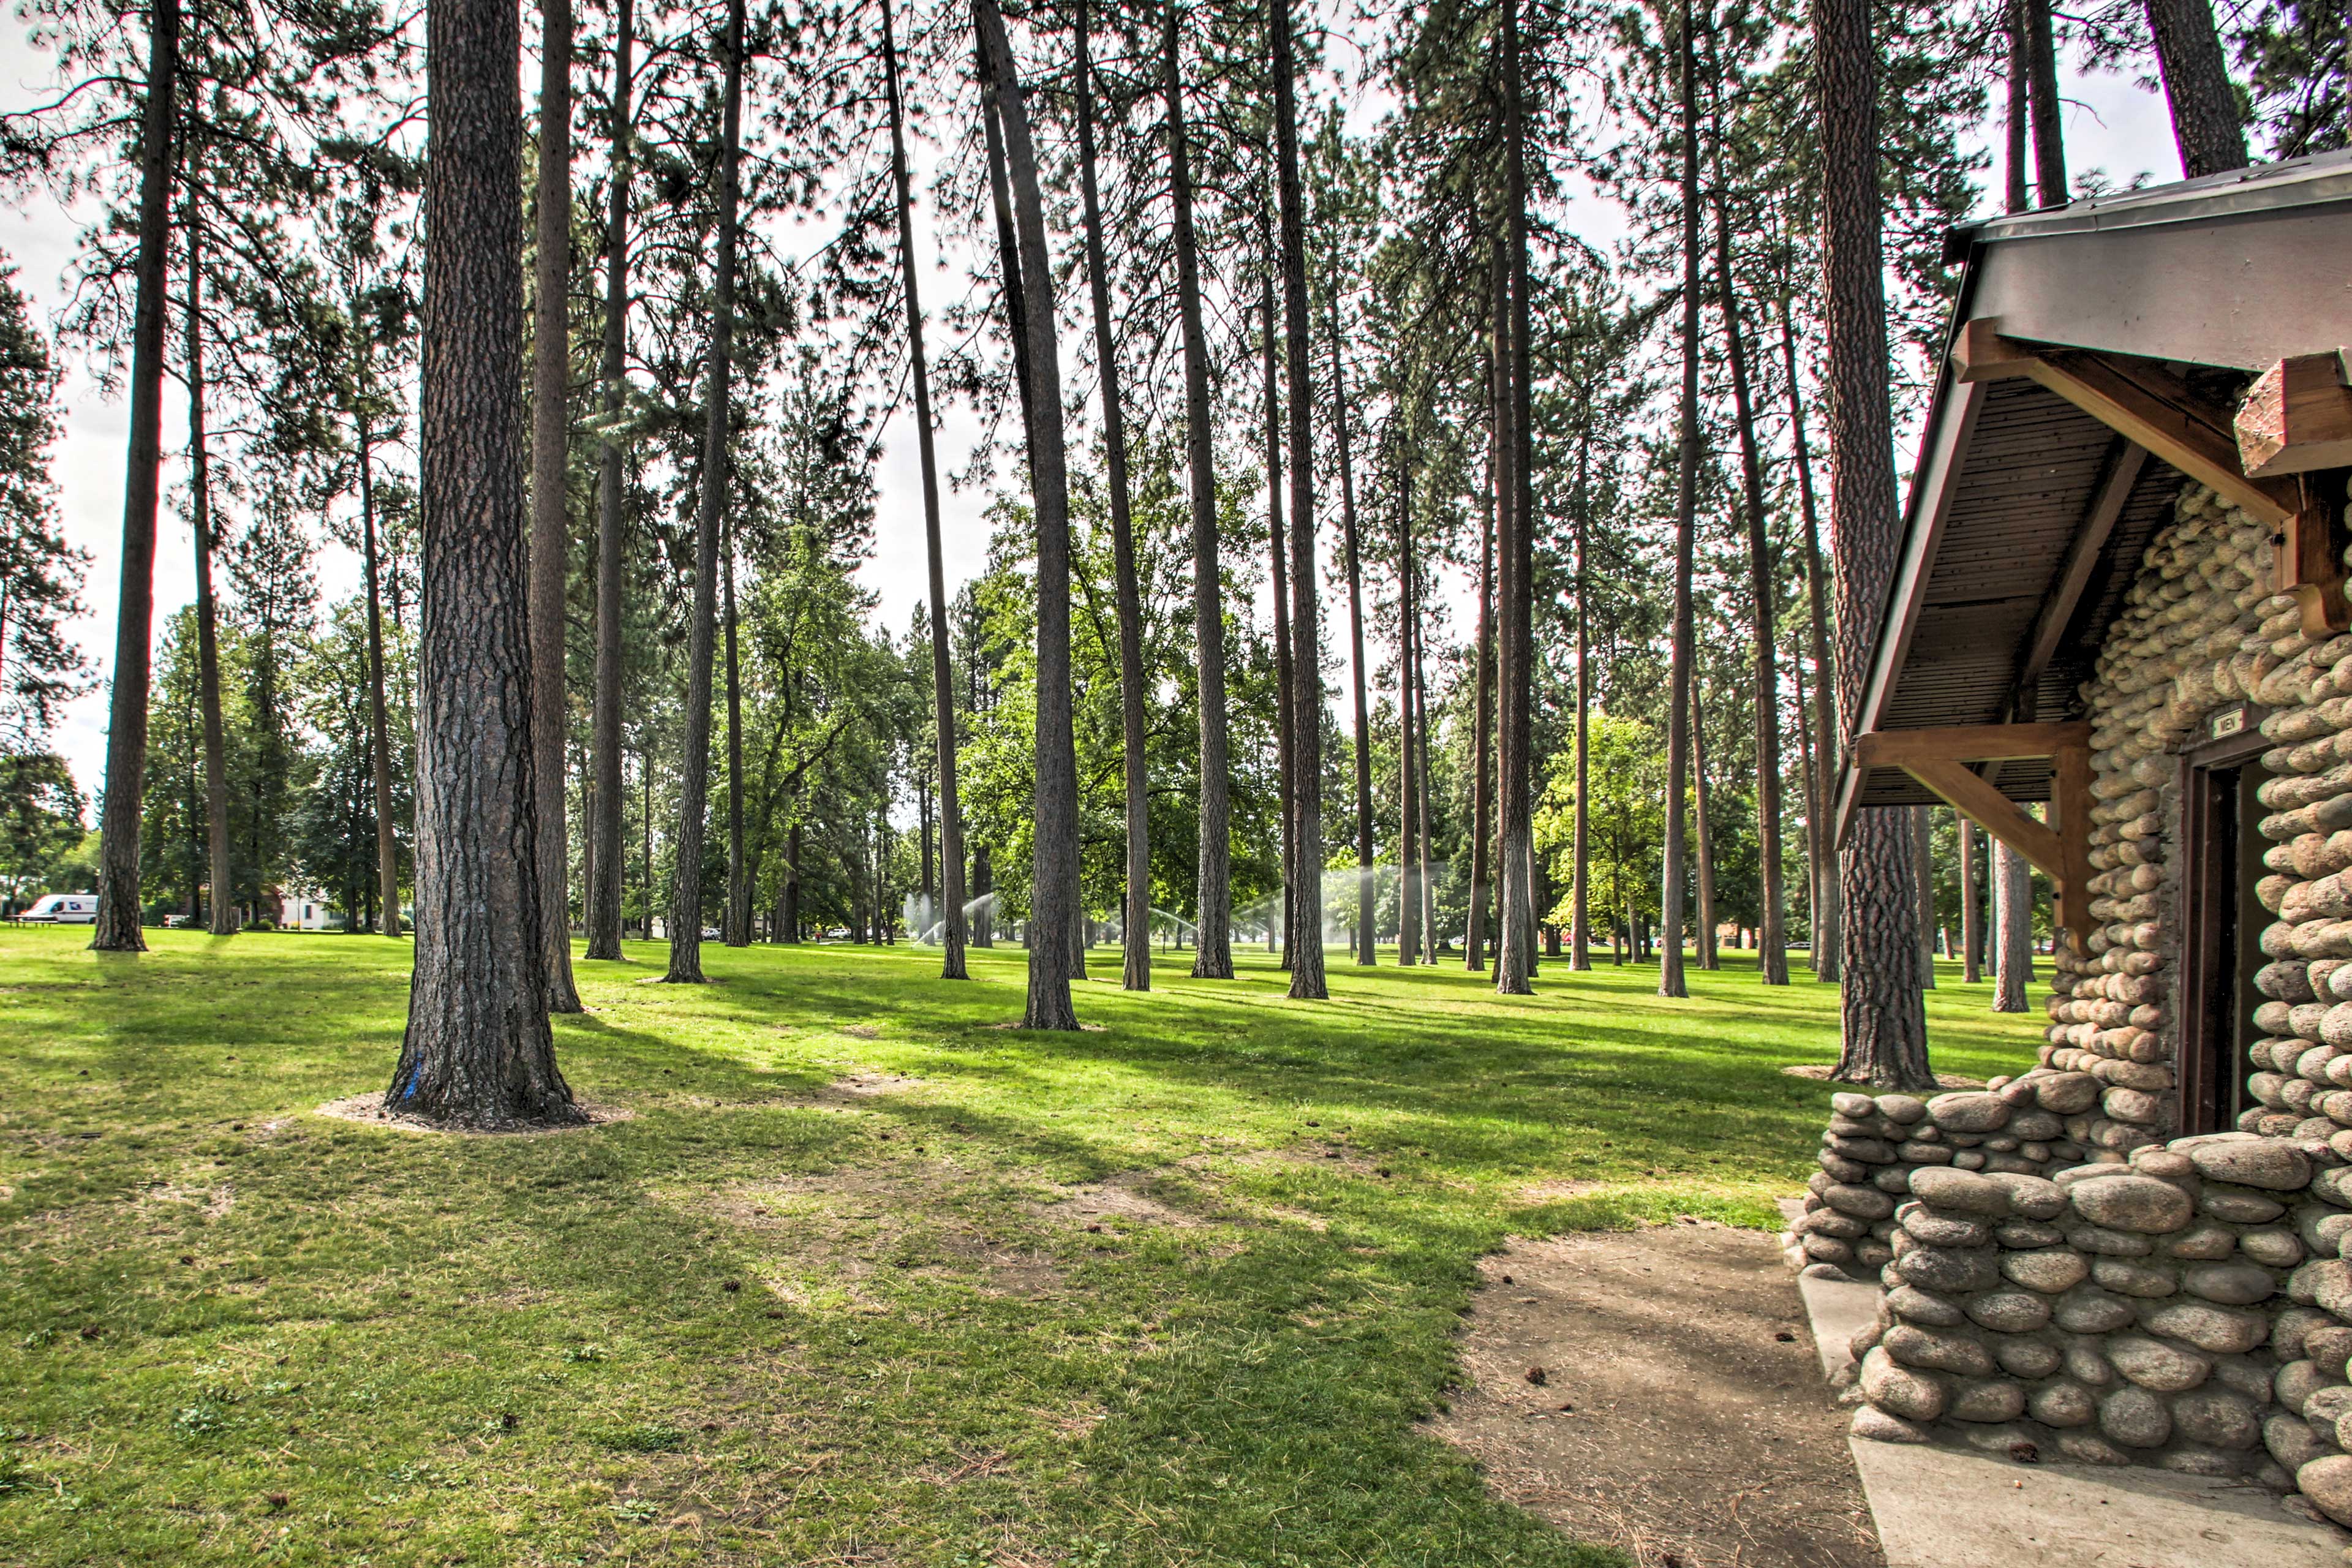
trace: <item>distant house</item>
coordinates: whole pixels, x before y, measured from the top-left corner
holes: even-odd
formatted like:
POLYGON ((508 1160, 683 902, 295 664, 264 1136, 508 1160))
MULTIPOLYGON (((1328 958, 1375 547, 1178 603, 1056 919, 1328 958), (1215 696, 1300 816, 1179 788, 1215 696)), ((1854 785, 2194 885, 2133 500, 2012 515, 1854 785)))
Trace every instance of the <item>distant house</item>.
POLYGON ((293 893, 281 891, 278 897, 277 924, 283 930, 320 931, 341 929, 344 923, 342 913, 319 895, 311 892, 293 893))

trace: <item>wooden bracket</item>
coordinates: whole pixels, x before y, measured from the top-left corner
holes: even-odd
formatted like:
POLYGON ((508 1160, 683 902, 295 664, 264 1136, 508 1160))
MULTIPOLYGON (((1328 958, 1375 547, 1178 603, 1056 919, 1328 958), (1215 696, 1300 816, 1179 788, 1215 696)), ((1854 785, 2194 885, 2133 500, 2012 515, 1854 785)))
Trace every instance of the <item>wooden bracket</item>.
POLYGON ((2087 957, 2090 934, 2088 835, 2092 797, 2087 722, 1952 727, 1873 732, 1855 737, 1856 766, 1895 765, 2050 878, 2058 898, 2058 925, 2074 938, 2078 955, 2087 957), (2037 821, 1968 764, 1974 762, 2050 757, 2055 763, 2053 793, 2047 822, 2037 821))
POLYGON ((2298 495, 2276 480, 2250 475, 2242 462, 2233 418, 2155 361, 2123 358, 2005 337, 1993 317, 1964 322, 1949 351, 1955 376, 1965 383, 2024 377, 2062 397, 2271 527, 2282 528, 2296 510, 2298 495))
POLYGON ((2271 477, 2352 465, 2352 374, 2347 374, 2345 350, 2285 358, 2272 364, 2249 389, 2234 418, 2234 433, 2244 471, 2250 476, 2271 477))
POLYGON ((2298 479, 2303 502, 2276 536, 2276 581, 2279 591, 2294 595, 2301 609, 2301 629, 2308 637, 2324 638, 2352 626, 2352 610, 2347 609, 2342 540, 2336 523, 2337 507, 2308 481, 2298 479))

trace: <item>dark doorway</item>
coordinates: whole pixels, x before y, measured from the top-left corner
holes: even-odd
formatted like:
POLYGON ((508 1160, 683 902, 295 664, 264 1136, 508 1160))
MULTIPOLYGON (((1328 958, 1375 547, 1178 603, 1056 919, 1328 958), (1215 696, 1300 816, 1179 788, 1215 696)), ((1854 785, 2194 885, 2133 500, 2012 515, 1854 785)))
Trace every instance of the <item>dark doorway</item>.
POLYGON ((2267 870, 2257 825, 2267 810, 2257 799, 2256 789, 2270 776, 2257 758, 2267 744, 2251 721, 2241 731, 2189 752, 2184 770, 2182 838, 2184 940, 2179 1007, 2182 1026, 2179 1068, 2183 1136, 2232 1130, 2248 1102, 2249 1048, 2258 1034, 2252 1016, 2263 999, 2253 984, 2255 973, 2268 962, 2258 942, 2270 917, 2256 899, 2255 888, 2267 870))

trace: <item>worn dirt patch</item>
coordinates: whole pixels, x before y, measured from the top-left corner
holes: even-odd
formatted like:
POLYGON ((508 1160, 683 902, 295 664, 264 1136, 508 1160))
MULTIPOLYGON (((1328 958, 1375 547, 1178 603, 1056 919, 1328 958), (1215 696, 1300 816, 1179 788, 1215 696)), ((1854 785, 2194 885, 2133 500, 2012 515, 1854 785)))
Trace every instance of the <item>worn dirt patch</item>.
POLYGON ((821 1093, 861 1099, 869 1099, 898 1093, 910 1092, 924 1086, 925 1080, 912 1076, 873 1071, 863 1071, 847 1075, 831 1081, 821 1093))
MULTIPOLYGON (((1802 1064, 1785 1067, 1780 1070, 1784 1075, 1818 1081, 1832 1081, 1836 1068, 1835 1064, 1802 1064)), ((1980 1089, 1986 1087, 1986 1080, 1957 1074, 1937 1072, 1935 1076, 1939 1088, 1949 1090, 1980 1089)))
POLYGON ((881 1274, 935 1274, 963 1279, 986 1294, 1033 1297, 1050 1295, 1063 1281, 1051 1260, 951 1211, 960 1174, 950 1165, 930 1164, 909 1167, 848 1167, 826 1173, 737 1184, 700 1194, 666 1194, 674 1200, 718 1215, 766 1243, 763 1280, 778 1296, 804 1306, 820 1304, 827 1288, 870 1310, 878 1306, 861 1287, 881 1274))
POLYGON ((1033 1205, 1033 1211, 1045 1218, 1095 1226, 1106 1222, 1193 1228, 1203 1223, 1200 1218, 1162 1202, 1141 1190, 1142 1176, 1123 1173, 1098 1183, 1064 1187, 1060 1200, 1033 1205))
POLYGON ((1596 1233, 1525 1243, 1486 1259, 1462 1353, 1474 1380, 1432 1427, 1477 1458, 1496 1491, 1580 1539, 1614 1543, 1643 1568, 1881 1568, 1884 1563, 1846 1445, 1846 1422, 1822 1380, 1799 1294, 1769 1237, 1695 1221, 1625 1233, 1596 1233))
POLYGON ((574 1100, 588 1120, 577 1124, 555 1126, 537 1125, 494 1131, 444 1127, 416 1117, 388 1113, 382 1109, 383 1091, 372 1091, 325 1103, 317 1108, 317 1115, 404 1131, 479 1137, 507 1137, 564 1133, 633 1119, 636 1112, 627 1108, 574 1100))

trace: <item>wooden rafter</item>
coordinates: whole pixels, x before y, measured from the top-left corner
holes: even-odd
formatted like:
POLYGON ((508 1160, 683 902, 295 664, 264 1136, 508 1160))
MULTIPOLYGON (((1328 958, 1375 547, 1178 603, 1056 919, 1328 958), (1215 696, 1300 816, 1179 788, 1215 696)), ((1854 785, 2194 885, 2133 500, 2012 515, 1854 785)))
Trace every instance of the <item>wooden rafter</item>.
POLYGON ((2011 715, 2030 710, 2033 691, 2054 655, 2095 568, 2109 534, 2147 465, 2148 450, 2119 436, 2112 444, 2090 502, 2075 531, 2053 584, 2038 614, 2016 672, 2006 709, 2011 715))
POLYGON ((2234 432, 2242 467, 2250 476, 2271 477, 2352 465, 2352 374, 2347 374, 2346 352, 2342 350, 2300 355, 2276 361, 2258 378, 2242 401, 2234 419, 2234 432))

